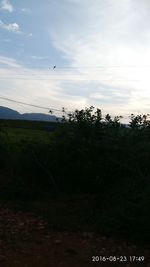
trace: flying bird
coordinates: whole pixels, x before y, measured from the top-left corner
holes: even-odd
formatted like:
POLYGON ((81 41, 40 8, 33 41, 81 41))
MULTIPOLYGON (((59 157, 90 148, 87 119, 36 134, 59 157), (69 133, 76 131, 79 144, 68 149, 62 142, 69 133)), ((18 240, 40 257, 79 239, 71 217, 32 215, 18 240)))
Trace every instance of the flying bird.
POLYGON ((54 65, 53 68, 54 70, 56 67, 56 65, 54 65))

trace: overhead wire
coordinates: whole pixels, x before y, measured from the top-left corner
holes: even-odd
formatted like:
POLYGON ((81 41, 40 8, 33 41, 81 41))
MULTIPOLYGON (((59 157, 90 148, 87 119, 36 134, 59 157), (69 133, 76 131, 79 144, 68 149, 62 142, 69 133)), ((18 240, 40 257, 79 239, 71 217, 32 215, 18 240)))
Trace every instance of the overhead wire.
MULTIPOLYGON (((62 109, 59 109, 44 107, 38 105, 30 104, 25 102, 19 101, 5 97, 0 96, 0 99, 6 100, 12 102, 16 103, 20 105, 25 105, 38 108, 43 109, 47 109, 45 110, 51 111, 49 110, 60 112, 62 113, 62 109)), ((123 118, 127 118, 131 115, 126 115, 128 116, 123 116, 123 118)), ((69 112, 74 112, 72 111, 66 111, 69 112)))
MULTIPOLYGON (((11 75, 7 76, 0 77, 0 80, 8 79, 7 80, 15 79, 30 80, 30 78, 34 78, 34 80, 41 80, 60 81, 70 82, 73 81, 92 81, 119 82, 138 82, 143 80, 141 79, 100 79, 88 78, 84 78, 76 79, 79 78, 73 79, 71 77, 74 76, 78 75, 75 73, 64 74, 63 72, 57 72, 57 70, 61 70, 65 71, 72 70, 89 69, 96 70, 100 69, 127 68, 150 68, 150 66, 148 65, 140 65, 142 66, 134 65, 116 65, 108 66, 104 65, 106 66, 80 66, 76 67, 62 66, 56 66, 55 70, 53 70, 53 67, 45 66, 40 66, 39 69, 43 68, 51 70, 53 72, 47 73, 49 74, 41 74, 33 72, 33 73, 30 72, 18 73, 15 77, 11 75), (32 77, 26 77, 23 76, 26 75, 30 75, 32 77), (65 78, 61 78, 62 74, 65 78), (59 78, 55 78, 58 75, 59 75, 59 78), (50 77, 48 76, 55 77, 53 78, 48 78, 50 77), (37 76, 41 75, 40 76, 42 77, 35 77, 37 76), (47 75, 47 77, 43 77, 45 76, 47 75), (69 79, 69 74, 70 76, 70 78, 69 79)), ((0 98, 4 100, 10 101, 19 104, 42 109, 46 110, 50 110, 58 112, 62 112, 62 110, 53 108, 45 107, 28 103, 16 100, 1 96, 0 98)))
POLYGON ((89 66, 60 66, 56 64, 56 65, 51 65, 53 66, 47 65, 35 66, 33 67, 38 69, 43 68, 50 69, 54 70, 54 66, 56 66, 55 69, 55 70, 60 69, 92 69, 96 68, 94 69, 105 68, 150 68, 150 65, 103 65, 91 66, 93 65, 89 66))
MULTIPOLYGON (((137 82, 145 80, 143 79, 93 79, 89 78, 83 79, 75 79, 59 78, 42 78, 44 77, 40 78, 41 77, 37 78, 32 76, 33 79, 36 80, 54 81, 94 81, 105 82, 103 81, 108 82, 137 82)), ((0 80, 5 80, 5 79, 9 80, 13 80, 17 79, 22 80, 29 80, 32 78, 30 77, 0 77, 0 80)))
MULTIPOLYGON (((17 104, 21 106, 29 106, 38 108, 43 109, 50 111, 51 110, 55 113, 61 113, 61 114, 63 113, 62 109, 57 109, 48 107, 44 107, 37 105, 31 104, 24 102, 15 100, 10 98, 4 97, 0 95, 0 99, 6 100, 17 104)), ((129 119, 131 115, 132 114, 127 114, 129 115, 123 115, 123 119, 129 119)), ((71 113, 75 112, 73 111, 74 110, 70 111, 65 108, 65 113, 64 111, 65 115, 67 113, 71 113)), ((112 118, 116 117, 114 116, 116 115, 112 115, 112 118)), ((105 118, 105 115, 108 113, 105 113, 104 116, 105 118)))
MULTIPOLYGON (((83 72, 83 69, 88 70, 90 69, 91 73, 96 75, 101 74, 102 74, 101 71, 111 70, 119 68, 121 69, 126 68, 124 69, 133 68, 150 68, 150 65, 112 65, 87 66, 60 66, 54 65, 54 66, 37 66, 33 68, 30 70, 14 74, 6 75, 0 77, 0 80, 5 80, 3 79, 12 80, 16 79, 23 80, 28 80, 34 78, 34 80, 61 81, 69 82, 72 81, 89 81, 110 82, 139 82, 144 80, 144 78, 142 79, 119 78, 119 77, 114 78, 89 77, 89 74, 85 73, 80 73, 78 72, 82 70, 83 72), (50 72, 48 73, 40 73, 36 71, 42 69, 42 68, 50 72), (77 72, 71 72, 74 70, 79 71, 77 72)), ((105 73, 104 73, 105 76, 111 74, 105 73)))
POLYGON ((10 98, 0 95, 0 99, 1 99, 11 102, 21 105, 29 106, 31 107, 47 110, 50 114, 52 110, 52 115, 53 113, 57 114, 55 113, 59 114, 68 113, 74 112, 71 110, 66 109, 68 108, 64 108, 64 111, 62 110, 63 108, 59 109, 51 107, 45 107, 29 103, 16 100, 15 100, 11 98, 10 98))
POLYGON ((48 110, 61 111, 60 109, 51 108, 49 107, 45 107, 37 105, 24 102, 15 100, 13 99, 1 96, 0 95, 0 99, 6 100, 11 102, 20 104, 29 106, 38 108, 48 110))

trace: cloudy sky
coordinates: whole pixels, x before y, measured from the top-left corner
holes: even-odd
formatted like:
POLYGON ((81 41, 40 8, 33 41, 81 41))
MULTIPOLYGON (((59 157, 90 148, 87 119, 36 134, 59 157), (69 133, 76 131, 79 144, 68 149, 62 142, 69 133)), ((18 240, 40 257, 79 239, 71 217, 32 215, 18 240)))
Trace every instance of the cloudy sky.
POLYGON ((114 115, 123 115, 126 117, 132 113, 150 113, 150 0, 55 0, 2 0, 0 3, 0 97, 10 98, 14 100, 33 104, 48 108, 39 110, 38 108, 26 106, 22 104, 10 102, 0 98, 0 105, 10 107, 22 112, 48 112, 49 108, 60 109, 64 106, 69 110, 86 107, 93 105, 102 109, 103 113, 110 113, 114 115), (52 68, 56 65, 55 69, 52 68))

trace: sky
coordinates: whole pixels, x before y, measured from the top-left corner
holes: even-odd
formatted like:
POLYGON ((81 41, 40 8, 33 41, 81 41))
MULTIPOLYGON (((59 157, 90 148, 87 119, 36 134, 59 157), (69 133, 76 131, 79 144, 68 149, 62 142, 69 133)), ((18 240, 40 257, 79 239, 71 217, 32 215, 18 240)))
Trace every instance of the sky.
POLYGON ((39 112, 48 113, 49 109, 56 109, 61 110, 62 106, 68 110, 81 109, 92 105, 101 109, 104 114, 109 113, 113 115, 123 115, 126 120, 131 113, 137 114, 150 112, 150 0, 144 0, 53 0, 0 0, 0 97, 9 98, 13 100, 41 106, 46 108, 42 109, 13 102, 0 98, 0 106, 6 106, 17 110, 22 113, 25 112, 39 112))

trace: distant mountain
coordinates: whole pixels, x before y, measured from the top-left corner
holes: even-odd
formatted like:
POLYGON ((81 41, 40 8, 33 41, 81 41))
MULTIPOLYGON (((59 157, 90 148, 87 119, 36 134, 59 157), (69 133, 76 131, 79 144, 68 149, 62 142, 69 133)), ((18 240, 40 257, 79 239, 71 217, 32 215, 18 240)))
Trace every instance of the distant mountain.
POLYGON ((41 113, 28 113, 20 114, 20 113, 16 111, 6 107, 0 106, 0 119, 7 119, 18 120, 22 120, 39 121, 51 121, 55 122, 57 119, 57 117, 53 115, 49 115, 41 113))
POLYGON ((1 106, 0 107, 0 119, 21 119, 21 114, 18 112, 9 108, 8 108, 1 106))
POLYGON ((25 113, 21 115, 21 119, 26 120, 41 121, 56 121, 56 118, 58 117, 51 115, 49 115, 41 113, 25 113))

